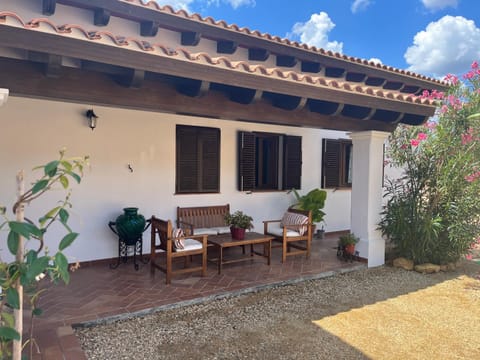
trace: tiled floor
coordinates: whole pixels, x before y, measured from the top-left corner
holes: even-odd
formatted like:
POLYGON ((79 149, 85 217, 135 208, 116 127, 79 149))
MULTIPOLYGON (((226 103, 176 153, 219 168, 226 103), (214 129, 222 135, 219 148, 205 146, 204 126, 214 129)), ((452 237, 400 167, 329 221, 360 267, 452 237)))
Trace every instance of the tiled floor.
MULTIPOLYGON (((304 256, 288 257, 286 263, 281 263, 281 249, 273 249, 271 266, 266 265, 266 259, 256 257, 251 261, 224 265, 222 275, 218 275, 216 265, 209 262, 207 276, 202 278, 196 273, 182 275, 174 277, 171 285, 165 285, 165 275, 157 271, 153 278, 150 274, 150 264, 140 264, 139 270, 135 271, 131 260, 115 269, 110 269, 107 263, 96 263, 83 266, 71 275, 71 281, 68 286, 60 285, 49 290, 39 304, 44 312, 40 318, 36 318, 34 336, 40 348, 41 354, 34 355, 34 359, 50 360, 63 359, 73 360, 85 358, 71 326, 76 324, 110 320, 118 317, 122 318, 156 310, 182 302, 200 301, 200 299, 222 296, 255 288, 267 287, 274 284, 295 282, 310 278, 324 277, 366 265, 358 262, 353 263, 337 260, 335 248, 338 234, 329 234, 323 239, 314 239, 311 259, 306 260, 304 256)), ((232 255, 241 248, 231 248, 226 250, 232 255)))

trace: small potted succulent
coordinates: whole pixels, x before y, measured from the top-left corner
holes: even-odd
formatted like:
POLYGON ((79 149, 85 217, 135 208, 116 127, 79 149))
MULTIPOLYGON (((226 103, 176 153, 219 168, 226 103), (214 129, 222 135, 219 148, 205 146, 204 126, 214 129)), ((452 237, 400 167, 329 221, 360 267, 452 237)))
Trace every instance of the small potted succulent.
POLYGON ((226 224, 230 227, 232 238, 239 240, 244 239, 246 229, 250 230, 254 227, 253 224, 253 219, 251 216, 247 215, 241 211, 237 211, 233 213, 234 214, 229 213, 225 216, 225 220, 226 224))
POLYGON ((355 233, 348 233, 350 234, 346 234, 339 237, 338 245, 342 248, 345 253, 349 255, 354 255, 355 251, 355 245, 360 239, 353 234, 355 233))

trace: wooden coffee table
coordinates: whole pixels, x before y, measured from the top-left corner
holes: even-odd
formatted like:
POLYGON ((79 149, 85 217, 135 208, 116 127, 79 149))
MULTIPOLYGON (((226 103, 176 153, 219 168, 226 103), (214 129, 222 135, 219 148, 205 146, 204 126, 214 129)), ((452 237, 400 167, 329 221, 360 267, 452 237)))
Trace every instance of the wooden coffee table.
POLYGON ((209 261, 216 262, 218 265, 218 274, 221 274, 223 264, 238 262, 242 261, 251 260, 254 255, 256 255, 267 258, 267 264, 270 265, 271 261, 271 242, 274 237, 254 232, 246 232, 244 240, 237 240, 232 238, 231 234, 210 235, 207 240, 209 244, 215 247, 218 251, 218 258, 209 259, 209 261), (244 246, 246 245, 250 245, 250 254, 232 259, 225 260, 223 252, 224 248, 239 246, 244 246), (264 244, 263 252, 258 252, 254 250, 254 245, 258 244, 264 244))

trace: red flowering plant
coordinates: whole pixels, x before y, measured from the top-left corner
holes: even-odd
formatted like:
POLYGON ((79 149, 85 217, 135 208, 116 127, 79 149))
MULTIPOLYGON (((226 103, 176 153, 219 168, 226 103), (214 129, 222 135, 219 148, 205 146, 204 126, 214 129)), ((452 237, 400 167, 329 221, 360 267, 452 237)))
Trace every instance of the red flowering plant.
POLYGON ((422 126, 399 126, 390 137, 387 153, 389 164, 403 170, 402 177, 394 179, 388 179, 385 193, 386 201, 379 226, 384 236, 391 240, 399 256, 407 257, 416 263, 429 262, 443 264, 457 260, 468 254, 472 245, 480 235, 480 70, 477 62, 473 62, 469 72, 463 76, 463 81, 453 75, 447 75, 445 80, 450 85, 446 93, 436 91, 424 92, 423 96, 438 101, 438 110, 435 117, 422 126))

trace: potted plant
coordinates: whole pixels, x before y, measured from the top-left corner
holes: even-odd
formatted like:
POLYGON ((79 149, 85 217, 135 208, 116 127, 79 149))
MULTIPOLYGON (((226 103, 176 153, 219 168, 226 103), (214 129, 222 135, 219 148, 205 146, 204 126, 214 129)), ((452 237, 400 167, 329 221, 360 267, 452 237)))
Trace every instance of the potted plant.
POLYGON ((355 244, 359 242, 360 239, 353 234, 355 233, 348 233, 350 234, 346 234, 339 237, 338 245, 342 248, 345 253, 349 255, 354 255, 355 251, 355 244))
POLYGON ((239 240, 244 239, 245 232, 247 229, 250 230, 254 227, 253 224, 253 218, 246 214, 241 211, 237 211, 233 213, 234 214, 229 213, 225 215, 225 219, 226 223, 230 227, 232 238, 239 240))
MULTIPOLYGON (((300 195, 296 189, 291 189, 297 201, 298 202, 291 207, 294 208, 304 210, 310 210, 312 214, 312 221, 315 223, 324 223, 324 219, 325 213, 322 209, 324 208, 327 195, 327 191, 316 188, 310 191, 305 195, 300 195)), ((312 230, 313 234, 315 231, 315 224, 312 230)))

